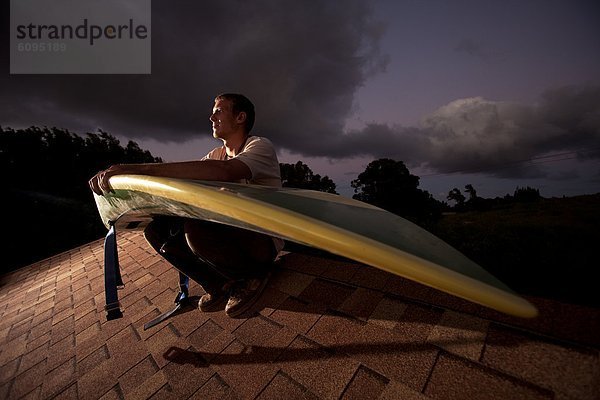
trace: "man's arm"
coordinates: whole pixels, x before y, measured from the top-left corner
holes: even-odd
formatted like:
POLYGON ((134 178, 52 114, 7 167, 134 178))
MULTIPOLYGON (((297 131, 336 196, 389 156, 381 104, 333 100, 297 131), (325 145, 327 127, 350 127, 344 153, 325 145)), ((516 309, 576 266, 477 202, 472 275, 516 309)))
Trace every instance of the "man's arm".
POLYGON ((115 175, 132 174, 185 179, 210 180, 219 181, 236 181, 242 179, 250 179, 252 174, 249 168, 244 162, 234 159, 225 161, 217 160, 210 160, 164 163, 152 164, 124 164, 114 165, 106 170, 100 172, 90 179, 89 183, 90 187, 96 194, 101 195, 112 190, 109 184, 109 178, 115 175))

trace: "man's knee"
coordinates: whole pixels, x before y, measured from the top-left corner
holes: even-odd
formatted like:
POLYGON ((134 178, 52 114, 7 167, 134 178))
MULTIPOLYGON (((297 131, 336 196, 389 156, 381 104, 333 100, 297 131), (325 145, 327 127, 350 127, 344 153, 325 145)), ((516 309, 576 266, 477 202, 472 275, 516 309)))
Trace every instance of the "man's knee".
POLYGON ((144 231, 144 237, 151 246, 158 251, 166 242, 173 239, 181 228, 182 223, 174 218, 156 218, 147 225, 144 231))
POLYGON ((211 230, 209 226, 202 221, 194 220, 186 220, 183 224, 183 231, 185 235, 185 239, 188 245, 192 250, 193 252, 198 254, 202 253, 202 249, 210 245, 210 237, 214 238, 214 229, 211 235, 211 230))
POLYGON ((196 255, 216 260, 222 265, 250 263, 250 264, 263 263, 268 263, 274 259, 274 246, 271 237, 261 234, 243 229, 204 221, 189 220, 184 223, 185 236, 188 245, 196 255))
POLYGON ((147 242, 157 251, 159 250, 162 245, 166 240, 165 233, 161 228, 160 224, 157 224, 156 221, 151 221, 146 227, 144 231, 144 236, 147 242))

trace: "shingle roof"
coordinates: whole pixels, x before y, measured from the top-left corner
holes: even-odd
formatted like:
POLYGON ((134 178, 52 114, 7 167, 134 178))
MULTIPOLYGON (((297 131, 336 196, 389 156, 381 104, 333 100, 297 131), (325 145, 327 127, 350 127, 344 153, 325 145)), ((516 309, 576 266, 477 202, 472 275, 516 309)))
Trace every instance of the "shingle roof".
MULTIPOLYGON (((119 292, 125 317, 112 321, 105 321, 102 241, 97 241, 0 277, 0 398, 163 399, 196 399, 229 398, 252 399, 455 399, 550 399, 599 399, 600 374, 599 358, 600 328, 598 309, 565 304, 538 298, 528 298, 540 308, 542 316, 532 321, 514 319, 363 265, 293 253, 282 255, 278 269, 251 318, 231 319, 222 312, 204 313, 192 308, 145 332, 142 324, 173 306, 177 285, 177 273, 150 248, 139 233, 122 233, 119 238, 120 257, 125 289, 119 292)), ((192 283, 191 295, 202 295, 201 287, 192 283)))

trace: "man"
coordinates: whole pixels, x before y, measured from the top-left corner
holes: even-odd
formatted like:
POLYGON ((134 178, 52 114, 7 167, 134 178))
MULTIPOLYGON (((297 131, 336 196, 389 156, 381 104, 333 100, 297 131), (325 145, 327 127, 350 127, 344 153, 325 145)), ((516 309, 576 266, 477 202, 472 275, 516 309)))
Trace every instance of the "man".
MULTIPOLYGON (((224 306, 227 314, 234 317, 247 311, 259 297, 268 280, 271 265, 283 244, 282 240, 253 232, 203 221, 171 217, 156 217, 143 233, 153 248, 180 271, 200 284, 206 292, 199 301, 199 308, 204 311, 216 311, 224 306)), ((100 195, 111 190, 108 179, 112 176, 122 174, 136 174, 175 178, 237 182, 281 187, 279 164, 274 148, 268 139, 249 135, 255 120, 254 104, 243 95, 227 93, 217 96, 210 119, 212 126, 213 136, 223 142, 223 146, 214 149, 200 161, 177 162, 158 164, 136 164, 114 165, 91 178, 89 183, 92 190, 100 195)))

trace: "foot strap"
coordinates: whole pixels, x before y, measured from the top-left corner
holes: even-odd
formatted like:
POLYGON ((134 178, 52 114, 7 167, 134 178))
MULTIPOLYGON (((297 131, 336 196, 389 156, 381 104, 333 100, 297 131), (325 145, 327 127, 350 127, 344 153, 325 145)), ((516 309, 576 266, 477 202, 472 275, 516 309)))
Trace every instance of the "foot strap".
POLYGON ((123 284, 119 266, 115 226, 111 222, 111 226, 106 236, 104 244, 104 258, 105 295, 106 303, 105 309, 107 313, 107 320, 111 320, 123 317, 120 306, 117 289, 119 288, 123 288, 123 284))
POLYGON ((174 303, 175 301, 176 306, 172 309, 160 315, 154 319, 148 322, 144 326, 144 330, 146 330, 157 325, 175 314, 189 304, 189 278, 184 274, 180 272, 179 275, 179 279, 180 291, 176 297, 174 303))

